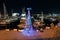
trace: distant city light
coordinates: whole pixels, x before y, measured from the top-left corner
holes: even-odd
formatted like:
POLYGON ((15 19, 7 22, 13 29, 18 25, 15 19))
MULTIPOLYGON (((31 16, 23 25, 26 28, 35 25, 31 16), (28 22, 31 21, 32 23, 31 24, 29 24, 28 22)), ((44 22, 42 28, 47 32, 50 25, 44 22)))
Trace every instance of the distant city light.
POLYGON ((30 18, 35 18, 33 16, 30 18))
POLYGON ((50 20, 55 21, 57 19, 51 18, 50 19, 50 20))
POLYGON ((34 19, 34 21, 39 21, 36 19, 34 19))
POLYGON ((19 16, 19 13, 12 13, 12 16, 19 16))
POLYGON ((36 15, 39 16, 39 14, 36 15))
POLYGON ((57 14, 53 14, 53 16, 57 16, 57 14))
POLYGON ((26 16, 26 14, 21 14, 21 16, 26 16))
POLYGON ((25 17, 21 17, 21 19, 27 19, 25 17))

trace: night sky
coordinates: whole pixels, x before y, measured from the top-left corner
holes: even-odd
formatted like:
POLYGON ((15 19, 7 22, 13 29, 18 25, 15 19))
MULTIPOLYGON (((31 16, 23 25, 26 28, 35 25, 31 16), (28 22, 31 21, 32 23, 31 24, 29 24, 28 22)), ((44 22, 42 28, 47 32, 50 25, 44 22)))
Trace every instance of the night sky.
POLYGON ((11 12, 11 10, 14 10, 14 12, 19 12, 20 14, 21 9, 24 7, 32 7, 32 13, 38 13, 36 12, 40 13, 42 11, 47 12, 51 12, 60 13, 60 1, 56 0, 0 0, 0 10, 4 9, 2 7, 3 2, 4 2, 7 8, 8 12, 11 12))

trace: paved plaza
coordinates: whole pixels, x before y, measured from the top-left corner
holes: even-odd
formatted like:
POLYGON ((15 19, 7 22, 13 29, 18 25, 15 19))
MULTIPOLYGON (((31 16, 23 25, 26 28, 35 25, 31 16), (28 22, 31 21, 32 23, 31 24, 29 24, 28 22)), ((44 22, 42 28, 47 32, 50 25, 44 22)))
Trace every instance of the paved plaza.
POLYGON ((37 31, 34 36, 24 36, 22 33, 22 32, 12 30, 10 31, 0 30, 0 40, 44 40, 42 39, 46 40, 50 39, 53 40, 58 40, 60 39, 56 37, 60 37, 60 28, 58 27, 59 28, 49 29, 45 29, 44 32, 37 31), (55 39, 53 39, 53 38, 54 38, 55 39))

